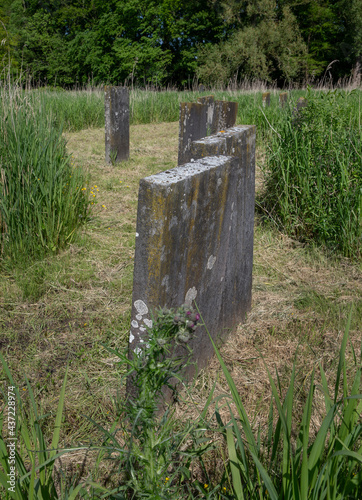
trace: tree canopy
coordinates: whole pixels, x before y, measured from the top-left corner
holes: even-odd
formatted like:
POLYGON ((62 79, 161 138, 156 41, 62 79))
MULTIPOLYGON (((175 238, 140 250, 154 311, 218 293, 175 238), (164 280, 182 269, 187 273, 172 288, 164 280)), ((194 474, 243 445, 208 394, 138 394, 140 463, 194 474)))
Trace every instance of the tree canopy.
POLYGON ((197 77, 202 84, 222 84, 247 78, 281 82, 299 81, 323 75, 328 67, 335 79, 349 75, 353 67, 362 62, 362 0, 134 0, 0 0, 0 44, 1 67, 22 68, 36 83, 70 86, 87 82, 121 84, 127 81, 140 85, 153 84, 158 86, 173 85, 183 87, 197 77))

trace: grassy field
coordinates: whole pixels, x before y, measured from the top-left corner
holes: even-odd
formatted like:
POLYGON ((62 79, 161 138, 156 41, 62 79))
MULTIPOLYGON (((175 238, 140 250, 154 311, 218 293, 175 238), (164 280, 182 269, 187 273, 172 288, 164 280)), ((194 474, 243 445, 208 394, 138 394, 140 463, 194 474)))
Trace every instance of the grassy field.
MULTIPOLYGON (((124 396, 120 378, 125 369, 102 345, 123 349, 127 344, 129 328, 138 185, 141 178, 175 166, 177 162, 178 125, 176 121, 142 124, 142 118, 135 118, 131 130, 130 160, 117 166, 106 165, 104 161, 104 128, 92 128, 64 133, 74 164, 83 168, 89 175, 89 187, 94 205, 90 220, 73 243, 59 253, 30 264, 26 269, 0 270, 0 348, 20 389, 25 406, 29 405, 24 374, 28 378, 44 417, 42 424, 46 437, 50 438, 67 363, 69 369, 60 447, 99 442, 101 433, 92 420, 109 429, 118 417, 116 399, 124 396)), ((268 429, 268 415, 271 393, 266 366, 279 371, 281 392, 285 391, 290 379, 294 357, 298 347, 294 412, 298 415, 306 399, 306 387, 314 367, 321 364, 331 385, 338 362, 338 354, 349 311, 353 308, 350 340, 346 352, 348 373, 354 370, 352 346, 359 353, 362 330, 362 267, 360 261, 332 255, 315 246, 299 243, 271 225, 262 223, 257 216, 255 231, 253 289, 253 305, 247 320, 221 348, 222 357, 232 375, 253 427, 266 436, 268 429)), ((175 415, 179 422, 195 419, 216 382, 215 397, 229 390, 217 359, 213 359, 208 368, 201 373, 189 393, 181 394, 175 415)), ((59 463, 69 477, 78 477, 104 481, 112 469, 108 461, 95 468, 95 453, 80 450, 63 456, 59 463)), ((225 445, 220 435, 208 434, 218 446, 204 457, 205 468, 194 466, 191 479, 207 485, 217 484, 224 471, 225 445)), ((261 194, 264 184, 265 150, 259 135, 257 158, 257 191, 261 194)), ((322 394, 318 392, 311 419, 311 434, 316 433, 321 423, 322 394)), ((221 418, 228 421, 229 411, 225 405, 218 410, 221 418)), ((193 498, 209 498, 206 491, 193 498)))

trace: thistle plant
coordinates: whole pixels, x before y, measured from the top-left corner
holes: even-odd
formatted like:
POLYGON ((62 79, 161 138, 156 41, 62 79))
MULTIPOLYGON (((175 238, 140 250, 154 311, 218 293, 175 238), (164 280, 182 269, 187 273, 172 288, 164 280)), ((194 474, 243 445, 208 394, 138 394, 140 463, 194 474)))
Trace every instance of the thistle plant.
MULTIPOLYGON (((121 426, 126 444, 125 448, 121 447, 116 435, 119 430, 115 424, 110 432, 104 430, 106 438, 102 445, 101 454, 118 461, 119 472, 122 477, 122 485, 116 492, 122 491, 137 498, 168 498, 176 490, 184 460, 181 445, 185 443, 197 424, 190 424, 177 431, 172 409, 163 407, 163 392, 166 387, 174 392, 177 381, 182 382, 181 372, 190 362, 191 349, 188 344, 199 324, 200 314, 189 306, 183 306, 175 311, 163 308, 157 311, 152 323, 152 327, 148 329, 148 339, 139 346, 131 360, 126 353, 111 349, 107 349, 119 357, 121 363, 126 363, 129 369, 126 375, 132 380, 136 395, 129 398, 119 406, 121 426), (183 356, 175 354, 182 345, 183 356)), ((188 449, 188 456, 192 454, 188 449)))

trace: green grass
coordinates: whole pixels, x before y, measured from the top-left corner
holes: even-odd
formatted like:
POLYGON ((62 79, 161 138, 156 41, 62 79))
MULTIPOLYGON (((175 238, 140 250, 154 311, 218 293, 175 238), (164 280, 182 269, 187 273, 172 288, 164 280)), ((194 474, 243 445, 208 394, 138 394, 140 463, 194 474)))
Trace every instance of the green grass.
MULTIPOLYGON (((51 113, 47 114, 42 97, 38 98, 35 94, 27 95, 14 86, 10 89, 2 88, 0 96, 0 112, 1 116, 0 131, 2 139, 0 146, 1 169, 0 188, 0 250, 3 263, 9 258, 11 262, 38 258, 48 253, 56 252, 74 239, 75 232, 86 221, 88 212, 88 194, 82 190, 86 187, 86 177, 80 168, 75 167, 67 150, 61 129, 54 126, 51 113)), ((41 279, 40 273, 36 279, 41 279)))
MULTIPOLYGON (((72 132, 88 128, 104 127, 104 93, 102 89, 77 91, 51 91, 46 89, 31 91, 37 95, 41 94, 47 110, 52 113, 57 124, 62 126, 64 130, 72 132)), ((207 94, 198 92, 186 91, 182 92, 176 91, 155 91, 134 89, 130 91, 130 125, 153 123, 170 122, 179 121, 179 106, 181 102, 197 101, 197 98, 207 94)), ((260 132, 264 134, 270 130, 267 120, 274 126, 285 116, 279 105, 279 92, 272 91, 270 107, 262 108, 262 92, 221 91, 208 92, 218 100, 231 100, 239 102, 237 124, 255 124, 260 132)), ((305 91, 291 91, 289 95, 289 103, 286 108, 293 106, 299 96, 305 95, 305 91)))
POLYGON ((234 494, 237 500, 267 498, 275 500, 284 499, 314 499, 360 498, 362 491, 362 426, 360 422, 360 414, 362 410, 361 377, 362 342, 359 355, 355 355, 355 372, 351 382, 348 381, 345 354, 351 319, 351 312, 345 330, 340 351, 333 393, 329 388, 323 366, 319 364, 321 383, 320 389, 324 397, 325 409, 320 426, 315 436, 311 437, 311 421, 316 389, 314 368, 310 377, 305 405, 297 423, 297 429, 293 428, 293 415, 296 371, 296 362, 293 363, 290 383, 283 401, 281 397, 279 375, 277 371, 275 383, 267 367, 272 394, 269 416, 269 430, 266 442, 260 440, 260 434, 254 435, 247 413, 229 371, 215 345, 215 350, 228 384, 239 421, 236 420, 235 414, 230 408, 231 422, 225 425, 225 434, 230 460, 229 464, 234 494), (275 406, 277 411, 274 418, 275 406))
MULTIPOLYGON (((362 410, 361 377, 362 342, 359 353, 353 350, 354 364, 353 373, 345 360, 352 310, 342 339, 332 392, 322 363, 318 363, 320 382, 318 387, 315 367, 304 380, 310 384, 305 389, 304 407, 301 413, 295 415, 295 398, 300 390, 297 386, 296 357, 291 368, 289 385, 284 396, 278 371, 274 380, 266 366, 272 395, 270 404, 267 435, 261 437, 260 429, 255 433, 233 378, 210 335, 210 337, 231 393, 214 397, 216 382, 209 394, 203 409, 199 409, 198 416, 180 426, 171 407, 157 415, 162 404, 161 389, 176 377, 182 383, 179 372, 187 363, 187 351, 184 358, 176 358, 171 354, 175 343, 184 345, 193 334, 193 329, 187 330, 187 309, 179 308, 177 322, 174 321, 175 311, 160 310, 155 317, 148 344, 129 361, 126 352, 106 348, 124 365, 128 366, 127 374, 132 376, 138 395, 128 400, 116 398, 117 418, 108 429, 94 419, 88 419, 105 436, 99 443, 59 449, 59 443, 67 375, 66 371, 60 395, 50 447, 44 435, 41 422, 44 416, 40 416, 31 385, 26 381, 31 405, 28 414, 23 406, 18 388, 3 357, 0 358, 11 392, 3 395, 7 406, 16 405, 16 428, 20 434, 15 463, 17 474, 14 484, 14 494, 5 498, 44 500, 59 498, 74 499, 109 498, 113 499, 140 498, 165 500, 171 497, 193 499, 199 498, 248 500, 270 498, 274 500, 287 499, 359 499, 362 492, 362 427, 359 416, 362 410), (114 465, 107 479, 113 486, 107 487, 91 479, 83 480, 67 478, 56 489, 53 472, 55 459, 66 453, 80 450, 97 451, 96 469, 102 462, 111 460, 114 465), (205 469, 204 481, 195 480, 190 472, 195 465, 204 469, 204 458, 216 447, 209 435, 224 435, 228 458, 225 462, 223 474, 215 484, 205 469), (319 391, 323 396, 325 409, 319 416, 321 424, 317 430, 311 428, 319 391), (221 408, 227 406, 231 418, 228 422, 221 418, 221 408), (216 419, 217 427, 211 422, 216 419)), ((6 438, 2 432, 0 439, 1 463, 4 472, 0 473, 0 481, 6 491, 11 458, 6 446, 6 438)), ((197 322, 201 315, 193 313, 197 322)), ((1 417, 4 426, 5 416, 2 412, 1 417)))
POLYGON ((308 106, 300 110, 298 115, 290 113, 277 129, 269 143, 267 152, 265 192, 259 202, 267 215, 272 218, 283 230, 300 240, 324 245, 349 257, 359 258, 361 254, 362 228, 362 163, 361 158, 362 130, 359 117, 360 103, 358 94, 335 91, 316 95, 309 92, 307 98, 308 106))

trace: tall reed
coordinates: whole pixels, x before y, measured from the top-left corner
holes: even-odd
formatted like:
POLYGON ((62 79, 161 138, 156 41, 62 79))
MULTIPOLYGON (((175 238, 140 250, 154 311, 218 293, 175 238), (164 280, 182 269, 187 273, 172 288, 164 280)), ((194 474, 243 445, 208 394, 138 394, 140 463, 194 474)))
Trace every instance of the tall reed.
POLYGON ((53 114, 49 112, 41 96, 33 93, 25 93, 15 85, 0 89, 0 112, 1 116, 0 127, 1 140, 0 147, 0 250, 3 258, 9 257, 13 260, 17 260, 23 256, 30 257, 38 257, 50 252, 55 252, 72 240, 78 227, 86 221, 89 204, 86 192, 86 178, 81 169, 75 167, 67 150, 61 129, 56 125, 53 114))
MULTIPOLYGON (((57 124, 62 126, 65 131, 76 131, 87 128, 97 128, 104 127, 104 89, 100 87, 93 90, 66 91, 64 90, 38 89, 30 91, 36 95, 41 96, 48 113, 51 113, 57 124)), ((140 124, 177 121, 179 117, 179 103, 184 102, 196 102, 198 97, 206 94, 207 92, 166 90, 151 90, 131 89, 130 94, 130 121, 132 125, 140 124)), ((274 91, 271 95, 271 106, 262 110, 262 93, 253 91, 221 91, 217 90, 208 92, 218 100, 230 100, 237 101, 239 105, 237 121, 238 124, 252 124, 256 125, 261 139, 271 131, 268 122, 275 127, 278 122, 284 119, 284 115, 279 106, 278 92, 274 91)), ((294 98, 305 95, 305 91, 293 91, 294 98)))
POLYGON ((267 151, 266 188, 261 203, 266 212, 285 230, 293 236, 305 241, 313 240, 340 252, 349 257, 353 256, 358 257, 361 253, 362 227, 362 131, 359 114, 360 104, 358 96, 339 91, 324 93, 308 93, 307 100, 308 105, 299 111, 291 110, 286 118, 274 132, 267 151))

